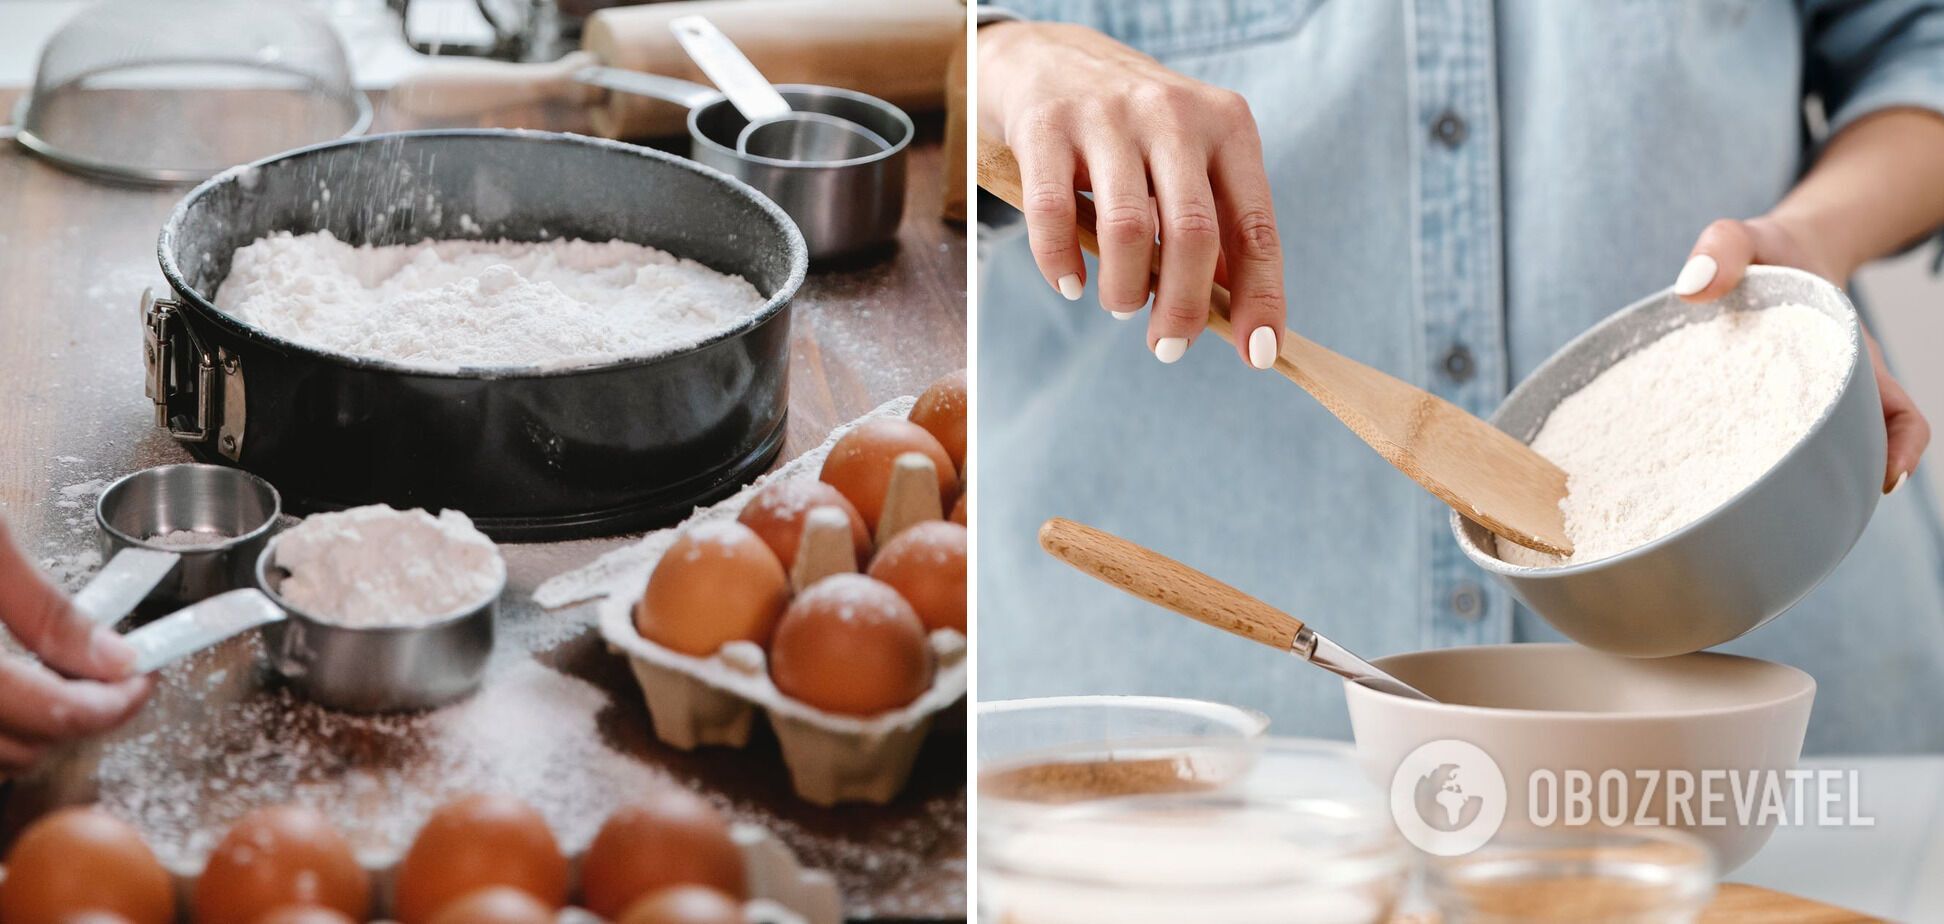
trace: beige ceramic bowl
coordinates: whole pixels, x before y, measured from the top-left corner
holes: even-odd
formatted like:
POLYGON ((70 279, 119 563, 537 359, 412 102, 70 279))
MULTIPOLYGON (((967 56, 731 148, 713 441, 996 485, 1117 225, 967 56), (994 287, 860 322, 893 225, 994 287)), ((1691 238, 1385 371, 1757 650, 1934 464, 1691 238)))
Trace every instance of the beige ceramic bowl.
MULTIPOLYGON (((1632 780, 1623 798, 1627 822, 1640 813, 1662 825, 1671 823, 1666 791, 1647 792, 1636 771, 1687 772, 1698 782, 1705 771, 1727 771, 1746 779, 1751 772, 1786 772, 1797 764, 1815 691, 1815 679, 1793 667, 1725 654, 1701 653, 1645 661, 1608 655, 1570 644, 1520 644, 1456 648, 1403 654, 1376 659, 1376 665, 1440 701, 1419 702, 1346 683, 1348 707, 1358 751, 1366 768, 1387 788, 1407 755, 1428 742, 1454 738, 1482 749, 1502 771, 1508 796, 1502 835, 1536 834, 1528 806, 1528 785, 1534 771, 1586 771, 1596 778, 1606 770, 1619 770, 1632 780)), ((1736 825, 1732 804, 1712 810, 1731 822, 1720 826, 1683 826, 1713 847, 1723 872, 1741 865, 1766 842, 1775 825, 1736 825)))

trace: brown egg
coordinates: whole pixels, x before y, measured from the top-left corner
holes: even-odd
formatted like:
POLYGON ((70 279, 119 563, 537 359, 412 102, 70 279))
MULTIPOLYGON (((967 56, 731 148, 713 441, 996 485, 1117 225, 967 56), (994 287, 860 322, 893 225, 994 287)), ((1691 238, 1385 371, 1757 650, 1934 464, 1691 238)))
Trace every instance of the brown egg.
POLYGON ((952 509, 948 518, 949 520, 962 526, 968 526, 968 505, 969 491, 960 494, 952 509))
POLYGON ((360 921, 370 905, 370 881, 343 836, 328 819, 313 810, 287 805, 257 809, 238 820, 212 852, 194 890, 193 908, 196 924, 250 924, 269 911, 290 905, 312 905, 330 908, 360 921))
POLYGON ((60 924, 134 924, 129 919, 113 912, 99 911, 85 911, 69 915, 60 919, 60 924))
POLYGON ((636 612, 636 624, 643 637, 676 651, 700 657, 712 655, 726 642, 745 639, 766 647, 791 591, 786 572, 776 555, 753 530, 737 521, 699 524, 684 531, 662 556, 652 573, 641 605, 636 612))
POLYGON ((582 902, 588 909, 605 918, 613 918, 643 896, 672 885, 701 884, 740 900, 746 896, 743 856, 731 837, 729 822, 700 796, 672 786, 655 790, 643 800, 617 810, 607 820, 583 856, 580 867, 582 902))
POLYGON ((446 905, 430 920, 429 924, 554 924, 556 909, 540 901, 525 891, 509 886, 495 886, 470 893, 446 905))
POLYGON ((659 890, 632 903, 615 924, 744 924, 746 919, 740 904, 719 892, 700 885, 682 885, 659 890))
POLYGON ((456 900, 492 886, 508 886, 523 891, 553 910, 565 905, 569 884, 569 866, 543 815, 516 797, 500 794, 474 794, 448 802, 431 814, 397 869, 392 914, 401 924, 425 924, 456 900))
POLYGON ((957 485, 957 470, 940 442, 923 428, 907 420, 878 419, 861 424, 838 440, 822 467, 820 479, 834 486, 853 503, 875 534, 895 461, 903 453, 919 452, 931 459, 937 471, 941 503, 949 500, 957 485))
POLYGON ((300 905, 292 905, 275 909, 256 920, 253 924, 358 924, 357 920, 333 909, 316 906, 300 905))
POLYGON ((939 378, 921 394, 908 416, 910 420, 931 433, 947 452, 957 470, 963 473, 967 454, 967 428, 968 394, 966 370, 962 369, 939 378))
POLYGON ((924 626, 907 601, 887 583, 863 575, 839 574, 824 579, 797 596, 779 623, 770 658, 772 679, 782 693, 821 709, 841 714, 874 715, 910 704, 932 684, 936 661, 924 626))
POLYGON ((57 810, 36 821, 21 834, 6 857, 6 876, 0 883, 0 920, 10 924, 57 924, 83 912, 113 914, 136 924, 167 924, 174 919, 175 902, 170 878, 136 828, 94 807, 74 807, 57 810))
POLYGON ((944 521, 930 521, 914 525, 898 533, 872 560, 867 574, 889 585, 905 598, 927 630, 946 628, 965 633, 967 623, 967 561, 968 535, 965 526, 944 521))
POLYGON ((869 560, 872 548, 871 532, 854 505, 832 486, 809 477, 775 481, 757 493, 739 514, 738 521, 754 530, 776 555, 786 571, 793 567, 805 520, 813 508, 825 506, 838 507, 851 520, 853 545, 860 565, 869 560))

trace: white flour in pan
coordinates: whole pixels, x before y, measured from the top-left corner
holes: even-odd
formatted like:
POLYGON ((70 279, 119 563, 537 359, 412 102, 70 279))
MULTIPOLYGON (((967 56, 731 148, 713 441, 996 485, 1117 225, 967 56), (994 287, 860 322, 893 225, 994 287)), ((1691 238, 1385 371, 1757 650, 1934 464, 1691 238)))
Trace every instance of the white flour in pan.
POLYGON ((276 565, 289 573, 277 590, 287 602, 310 615, 337 624, 358 627, 408 626, 425 624, 481 603, 503 585, 506 571, 497 547, 458 510, 444 510, 437 518, 422 510, 400 511, 380 504, 315 515, 284 532, 276 541, 276 565))
POLYGON ((1801 439, 1839 392, 1853 361, 1847 329, 1823 312, 1796 303, 1732 313, 1674 330, 1622 359, 1556 406, 1531 445, 1568 474, 1568 494, 1560 504, 1575 553, 1566 560, 1497 539, 1497 554, 1504 562, 1530 567, 1548 567, 1606 558, 1658 539, 1705 516, 1766 473, 1801 439))
POLYGON ((271 334, 323 350, 429 368, 486 367, 552 368, 655 355, 693 345, 758 313, 766 300, 749 281, 651 247, 627 242, 429 240, 409 245, 354 247, 325 232, 296 235, 278 232, 238 249, 215 299, 218 308, 271 334))

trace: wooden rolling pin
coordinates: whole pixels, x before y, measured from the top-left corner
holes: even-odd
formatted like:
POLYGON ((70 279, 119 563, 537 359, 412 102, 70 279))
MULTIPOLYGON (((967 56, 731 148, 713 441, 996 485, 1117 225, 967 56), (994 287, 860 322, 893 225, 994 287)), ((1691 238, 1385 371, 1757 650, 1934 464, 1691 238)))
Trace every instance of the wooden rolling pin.
POLYGON ((573 81, 574 71, 595 64, 707 83, 668 28, 678 15, 707 15, 772 82, 821 84, 855 90, 885 99, 912 112, 942 108, 946 74, 953 52, 965 45, 966 9, 958 0, 694 0, 605 9, 587 18, 580 52, 549 64, 520 64, 483 60, 438 59, 399 84, 387 97, 389 104, 419 116, 446 118, 483 112, 502 107, 557 101, 590 107, 593 129, 609 138, 637 138, 683 133, 686 110, 666 102, 584 86, 573 81))
MULTIPOLYGON (((1466 517, 1520 545, 1555 554, 1569 554, 1572 548, 1558 503, 1566 494, 1566 473, 1525 444, 1454 405, 1415 386, 1329 350, 1290 331, 1285 331, 1274 369, 1306 391, 1389 462, 1466 517)), ((979 185, 1018 209, 1024 200, 1019 167, 1010 149, 996 139, 979 139, 979 185)), ((1233 344, 1236 338, 1228 320, 1229 291, 1219 284, 1213 285, 1208 329, 1233 344)), ((1082 196, 1077 201, 1078 237, 1085 250, 1097 254, 1096 217, 1092 201, 1082 196)), ((1161 259, 1157 247, 1151 270, 1158 275, 1161 259)))

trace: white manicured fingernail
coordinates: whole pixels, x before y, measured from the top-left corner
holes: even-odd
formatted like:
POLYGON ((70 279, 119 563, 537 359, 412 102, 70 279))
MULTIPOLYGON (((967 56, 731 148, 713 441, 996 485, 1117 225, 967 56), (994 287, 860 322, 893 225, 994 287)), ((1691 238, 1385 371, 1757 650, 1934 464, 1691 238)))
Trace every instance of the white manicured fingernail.
POLYGON ((1692 295, 1702 290, 1714 279, 1718 270, 1717 262, 1712 257, 1705 254, 1697 254, 1690 258, 1680 271, 1672 288, 1673 293, 1680 296, 1692 295))
POLYGON ((1889 491, 1885 492, 1886 496, 1893 495, 1902 487, 1909 476, 1910 471, 1905 471, 1900 473, 1896 481, 1892 486, 1889 491))
POLYGON ((1171 364, 1176 362, 1184 355, 1188 345, 1188 339, 1177 337, 1159 338, 1155 345, 1154 353, 1158 360, 1165 364, 1171 364))
POLYGON ((1137 316, 1138 310, 1133 311, 1110 311, 1110 313, 1115 320, 1124 321, 1129 320, 1137 316))
POLYGON ((1277 339, 1274 330, 1268 326, 1257 327, 1251 334, 1248 343, 1248 354, 1251 365, 1260 370, 1267 370, 1274 364, 1278 351, 1277 339))
POLYGON ((1061 277, 1058 281, 1058 287, 1061 294, 1070 301, 1076 301, 1081 298, 1084 288, 1080 276, 1076 274, 1068 274, 1061 277))

